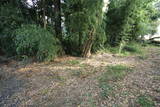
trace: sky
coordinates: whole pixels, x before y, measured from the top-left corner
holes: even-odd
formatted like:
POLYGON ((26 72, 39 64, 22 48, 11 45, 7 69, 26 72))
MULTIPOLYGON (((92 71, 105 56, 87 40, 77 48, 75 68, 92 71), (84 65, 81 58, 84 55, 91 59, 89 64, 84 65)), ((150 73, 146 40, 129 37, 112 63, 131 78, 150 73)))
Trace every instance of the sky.
POLYGON ((109 2, 109 0, 102 0, 104 1, 104 5, 103 10, 104 12, 107 11, 107 6, 109 2))
MULTIPOLYGON (((109 0, 103 0, 104 2, 103 12, 104 11, 108 10, 107 9, 107 6, 109 2, 109 0)), ((31 0, 27 0, 27 3, 32 6, 33 4, 31 0)))
MULTIPOLYGON (((160 24, 157 28, 157 33, 156 34, 160 36, 160 24)), ((159 20, 160 22, 160 19, 159 20)))
POLYGON ((31 0, 27 0, 27 2, 29 5, 33 5, 31 0))

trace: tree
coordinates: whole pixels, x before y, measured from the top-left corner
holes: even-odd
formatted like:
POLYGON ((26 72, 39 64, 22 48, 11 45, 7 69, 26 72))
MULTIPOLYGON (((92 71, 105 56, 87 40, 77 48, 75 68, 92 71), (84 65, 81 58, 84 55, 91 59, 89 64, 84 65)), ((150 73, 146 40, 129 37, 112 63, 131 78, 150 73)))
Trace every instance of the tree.
POLYGON ((111 2, 109 6, 109 11, 106 15, 107 19, 106 20, 106 31, 108 39, 107 43, 105 44, 111 44, 109 45, 115 46, 119 45, 121 42, 122 41, 131 41, 136 40, 138 36, 147 34, 151 32, 152 22, 153 22, 152 18, 154 14, 154 11, 152 3, 153 3, 153 0, 114 0, 109 1, 111 2))
POLYGON ((69 53, 79 55, 84 57, 89 56, 90 52, 93 48, 93 44, 95 48, 97 46, 96 42, 96 38, 100 44, 101 41, 102 45, 105 37, 104 33, 105 34, 102 26, 103 20, 102 10, 103 4, 103 0, 81 0, 71 0, 67 1, 67 0, 65 2, 65 11, 64 9, 65 17, 65 26, 67 31, 67 35, 65 39, 66 40, 67 50, 69 50, 69 53), (100 38, 104 38, 103 40, 98 38, 100 38))
POLYGON ((54 14, 55 18, 54 16, 55 20, 55 30, 56 34, 61 41, 62 39, 62 34, 61 21, 61 0, 55 0, 53 1, 54 3, 54 14))

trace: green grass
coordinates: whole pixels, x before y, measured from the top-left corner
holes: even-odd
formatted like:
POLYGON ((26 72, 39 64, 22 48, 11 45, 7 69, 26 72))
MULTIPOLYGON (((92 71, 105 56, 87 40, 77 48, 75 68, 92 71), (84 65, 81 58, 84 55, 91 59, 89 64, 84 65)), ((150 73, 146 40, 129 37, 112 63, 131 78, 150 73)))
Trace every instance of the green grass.
POLYGON ((101 89, 102 90, 100 94, 102 98, 106 98, 110 95, 113 94, 111 95, 115 94, 112 92, 114 91, 113 84, 111 86, 110 82, 115 82, 124 78, 127 74, 128 73, 132 71, 133 71, 130 67, 123 65, 116 65, 114 66, 107 66, 106 68, 106 72, 103 73, 99 78, 99 86, 101 89))
POLYGON ((107 66, 106 70, 108 70, 104 73, 103 74, 100 79, 100 81, 115 81, 123 78, 127 73, 127 72, 131 72, 133 70, 129 67, 124 65, 117 65, 113 66, 107 66))
POLYGON ((144 45, 136 42, 129 42, 131 43, 127 43, 122 49, 121 53, 119 53, 119 46, 115 47, 108 46, 107 48, 104 48, 99 51, 100 52, 110 53, 114 54, 118 54, 122 56, 137 55, 143 55, 144 57, 144 55, 146 51, 145 52, 145 47, 148 47, 146 46, 142 46, 144 45))
POLYGON ((156 75, 156 77, 155 75, 153 79, 159 81, 160 81, 160 76, 158 75, 156 75))
POLYGON ((80 61, 78 60, 72 60, 65 62, 70 65, 76 65, 80 64, 80 61))
POLYGON ((43 95, 45 95, 49 93, 50 91, 50 89, 49 88, 45 88, 45 89, 40 90, 40 93, 43 95))
POLYGON ((102 99, 109 98, 107 97, 111 95, 112 94, 113 94, 114 89, 112 85, 104 82, 101 82, 99 86, 101 89, 100 95, 102 99))
POLYGON ((138 58, 142 60, 144 60, 148 58, 146 55, 142 54, 143 55, 139 55, 138 58))
POLYGON ((125 47, 124 45, 123 51, 126 52, 134 53, 141 54, 143 51, 143 46, 141 44, 137 43, 128 43, 125 47))
POLYGON ((154 103, 150 96, 148 96, 142 95, 137 98, 137 103, 142 107, 154 107, 154 103))
POLYGON ((113 47, 107 46, 109 47, 103 48, 102 49, 97 52, 99 53, 108 53, 117 54, 119 49, 119 47, 113 47))
POLYGON ((96 101, 92 95, 91 93, 87 93, 86 92, 85 97, 87 97, 88 106, 91 107, 96 107, 96 102, 95 104, 96 101))
POLYGON ((79 64, 79 67, 84 68, 88 67, 90 65, 84 64, 79 64))

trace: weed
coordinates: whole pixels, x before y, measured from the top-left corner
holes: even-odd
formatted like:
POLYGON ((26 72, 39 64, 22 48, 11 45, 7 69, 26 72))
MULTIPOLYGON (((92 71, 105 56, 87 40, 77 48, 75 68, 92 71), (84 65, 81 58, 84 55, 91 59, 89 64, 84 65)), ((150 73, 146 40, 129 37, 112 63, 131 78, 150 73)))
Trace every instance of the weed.
POLYGON ((84 96, 88 97, 88 101, 89 107, 96 107, 95 101, 96 102, 91 93, 86 93, 86 95, 84 96))
POLYGON ((104 82, 101 82, 99 86, 101 89, 100 96, 101 94, 102 99, 104 99, 108 97, 112 92, 113 90, 113 86, 104 82))
POLYGON ((154 107, 154 103, 151 98, 150 96, 142 95, 140 95, 137 100, 137 103, 142 107, 154 107))
POLYGON ((144 60, 148 58, 147 56, 143 54, 143 55, 138 56, 139 59, 144 60))
POLYGON ((44 88, 46 89, 43 89, 39 92, 44 95, 49 93, 50 89, 49 91, 49 88, 44 88))
POLYGON ((127 71, 130 72, 133 70, 129 67, 122 65, 116 65, 114 66, 108 66, 107 68, 107 72, 106 72, 101 76, 100 81, 116 81, 123 78, 127 73, 127 71))
POLYGON ((84 68, 88 67, 90 65, 84 64, 80 64, 79 67, 84 68))
POLYGON ((129 72, 133 70, 129 67, 122 65, 116 65, 114 66, 107 66, 107 71, 100 76, 99 79, 99 86, 101 89, 102 90, 101 93, 100 92, 102 98, 106 98, 110 95, 113 94, 113 89, 114 91, 113 85, 112 85, 108 82, 112 81, 116 81, 121 79, 124 78, 125 75, 126 77, 127 71, 129 72))
POLYGON ((56 72, 51 72, 47 74, 47 78, 53 80, 60 81, 64 81, 66 79, 61 76, 56 72))
POLYGON ((142 46, 138 44, 129 44, 127 45, 123 48, 124 53, 125 52, 136 53, 141 54, 142 52, 142 46))
POLYGON ((74 76, 81 78, 85 78, 94 73, 95 72, 90 72, 79 70, 75 70, 77 71, 73 71, 72 74, 74 76))
POLYGON ((156 77, 155 75, 153 79, 156 80, 160 81, 160 76, 157 75, 156 77))
POLYGON ((82 73, 82 71, 78 70, 77 71, 73 71, 72 74, 74 76, 81 77, 82 73))
POLYGON ((145 49, 143 45, 139 43, 133 42, 131 43, 125 44, 125 46, 121 46, 121 50, 118 46, 116 47, 112 47, 108 46, 106 50, 106 48, 101 49, 100 51, 101 53, 103 52, 107 53, 105 52, 109 53, 107 52, 114 54, 118 54, 124 56, 135 55, 139 54, 137 55, 141 55, 145 53, 145 49))
POLYGON ((72 60, 65 62, 70 65, 76 65, 80 64, 80 61, 78 60, 72 60))

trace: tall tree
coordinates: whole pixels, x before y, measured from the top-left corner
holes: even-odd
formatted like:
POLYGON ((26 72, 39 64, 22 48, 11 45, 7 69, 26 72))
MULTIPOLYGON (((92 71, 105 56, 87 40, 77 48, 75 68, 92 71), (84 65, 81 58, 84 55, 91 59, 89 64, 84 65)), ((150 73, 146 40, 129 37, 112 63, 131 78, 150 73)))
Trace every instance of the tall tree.
POLYGON ((61 0, 53 0, 54 4, 54 12, 55 18, 54 16, 55 22, 55 32, 57 36, 61 41, 62 39, 62 34, 61 21, 61 0))
POLYGON ((152 2, 155 0, 110 0, 109 8, 109 12, 106 15, 107 19, 106 20, 106 31, 108 40, 106 44, 111 44, 109 45, 115 46, 119 45, 121 42, 122 41, 129 41, 136 40, 138 36, 147 34, 148 33, 151 31, 151 24, 152 22, 151 17, 153 14, 154 13, 152 9, 152 2))
POLYGON ((64 11, 65 15, 65 25, 67 32, 66 38, 67 46, 67 51, 69 50, 71 54, 78 55, 85 57, 90 55, 90 51, 92 51, 93 47, 98 47, 99 44, 103 44, 104 38, 105 40, 104 30, 102 26, 103 20, 102 10, 103 6, 103 0, 65 0, 65 6, 66 6, 64 11))

